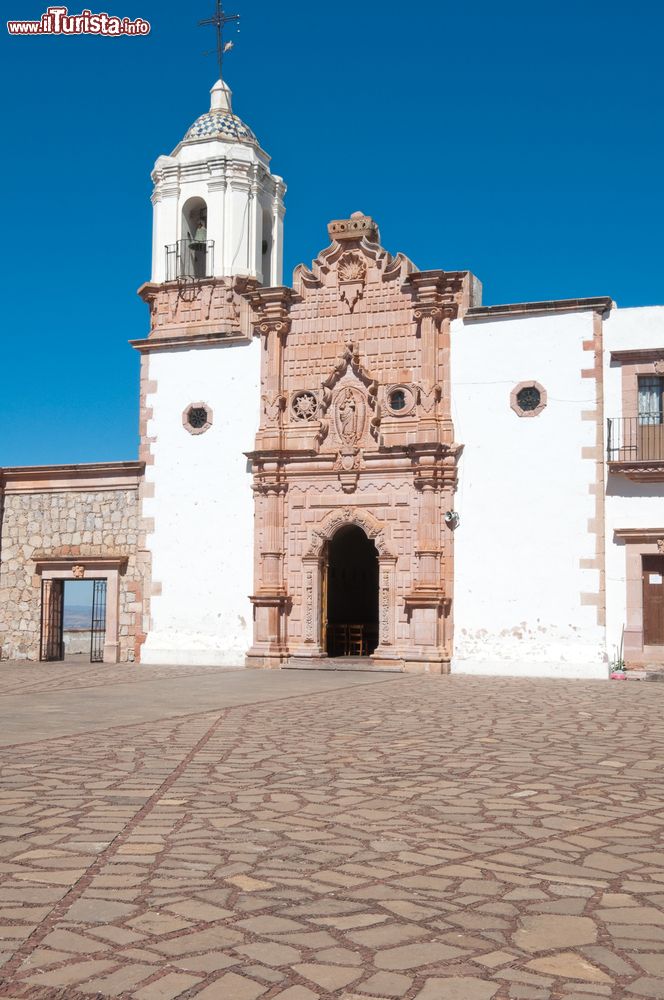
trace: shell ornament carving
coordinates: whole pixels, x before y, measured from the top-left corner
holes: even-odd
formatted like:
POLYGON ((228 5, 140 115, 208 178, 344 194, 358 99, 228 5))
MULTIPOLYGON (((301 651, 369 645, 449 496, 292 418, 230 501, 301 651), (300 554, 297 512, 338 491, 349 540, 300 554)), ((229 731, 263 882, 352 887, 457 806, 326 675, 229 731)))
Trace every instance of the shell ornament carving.
POLYGON ((366 263, 360 255, 353 252, 345 253, 340 259, 337 268, 337 272, 340 289, 340 299, 348 305, 350 312, 352 312, 358 300, 362 297, 367 274, 366 263))
POLYGON ((366 279, 367 268, 363 259, 357 253, 347 253, 341 257, 337 268, 339 281, 344 282, 351 281, 355 282, 358 281, 363 283, 366 279))

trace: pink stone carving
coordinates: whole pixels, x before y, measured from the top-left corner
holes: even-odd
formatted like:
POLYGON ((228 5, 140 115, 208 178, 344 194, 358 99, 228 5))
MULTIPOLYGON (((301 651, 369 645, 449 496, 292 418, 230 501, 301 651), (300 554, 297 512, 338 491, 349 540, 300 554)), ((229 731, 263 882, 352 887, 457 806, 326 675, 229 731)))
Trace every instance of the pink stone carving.
POLYGON ((453 536, 445 527, 441 512, 454 508, 457 463, 463 447, 456 443, 449 405, 449 323, 471 303, 471 278, 468 272, 418 271, 404 255, 391 255, 379 245, 378 228, 371 218, 360 214, 329 224, 331 243, 309 266, 299 265, 293 274, 293 288, 255 288, 243 296, 251 305, 251 324, 263 341, 261 391, 272 410, 264 414, 252 454, 256 510, 255 639, 247 661, 257 666, 278 666, 291 656, 325 656, 322 644, 327 551, 336 533, 346 525, 357 525, 376 546, 379 565, 377 605, 380 642, 374 658, 400 661, 409 669, 446 670, 452 643, 451 623, 453 536), (404 387, 408 403, 401 411, 389 409, 389 387, 404 387), (287 400, 287 414, 279 418, 277 399, 287 400))

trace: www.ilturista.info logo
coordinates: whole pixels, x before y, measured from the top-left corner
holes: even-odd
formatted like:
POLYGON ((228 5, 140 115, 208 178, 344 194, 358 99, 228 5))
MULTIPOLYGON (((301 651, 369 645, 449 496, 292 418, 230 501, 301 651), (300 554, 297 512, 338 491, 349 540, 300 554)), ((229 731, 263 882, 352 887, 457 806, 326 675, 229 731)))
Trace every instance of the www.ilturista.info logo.
POLYGON ((84 9, 80 14, 70 15, 66 6, 48 7, 39 21, 7 21, 7 28, 10 35, 40 35, 81 34, 100 35, 112 37, 148 35, 151 29, 150 23, 140 18, 133 20, 127 17, 119 17, 103 13, 94 14, 88 9, 84 9))

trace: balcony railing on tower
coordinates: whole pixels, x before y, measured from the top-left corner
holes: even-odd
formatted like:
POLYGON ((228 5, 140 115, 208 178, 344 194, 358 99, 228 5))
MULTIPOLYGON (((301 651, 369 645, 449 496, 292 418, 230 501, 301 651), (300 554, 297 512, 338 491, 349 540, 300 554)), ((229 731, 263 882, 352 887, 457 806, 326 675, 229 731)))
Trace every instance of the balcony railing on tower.
POLYGON ((636 417, 620 418, 608 418, 607 457, 609 463, 614 464, 645 463, 664 463, 664 424, 659 414, 647 413, 636 417))
POLYGON ((213 276, 214 260, 214 240, 197 240, 193 238, 185 238, 165 247, 166 257, 166 281, 173 281, 179 279, 201 279, 213 276))

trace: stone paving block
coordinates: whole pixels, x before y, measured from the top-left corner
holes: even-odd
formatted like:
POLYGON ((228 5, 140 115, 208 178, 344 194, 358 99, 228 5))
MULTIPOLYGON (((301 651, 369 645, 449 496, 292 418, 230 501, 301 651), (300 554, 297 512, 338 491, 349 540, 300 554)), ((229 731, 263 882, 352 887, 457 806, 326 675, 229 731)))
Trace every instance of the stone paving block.
POLYGON ((168 973, 157 980, 139 989, 133 993, 134 1000, 174 1000, 201 981, 199 977, 178 973, 168 973))
POLYGON ((422 968, 432 964, 466 955, 467 951, 444 944, 435 942, 428 942, 402 946, 378 951, 375 956, 374 963, 379 969, 400 970, 406 970, 422 968))
POLYGON ((201 1000, 221 1000, 227 998, 235 1000, 255 1000, 267 991, 268 987, 244 976, 229 972, 195 995, 201 1000))
POLYGON ((536 959, 526 963, 526 967, 535 971, 555 976, 596 983, 608 983, 612 981, 608 975, 582 957, 572 952, 558 952, 557 954, 536 959))
POLYGON ((303 963, 294 966, 294 970, 300 975, 310 980, 328 991, 337 990, 358 979, 361 974, 357 968, 310 963, 303 963))
POLYGON ((124 992, 133 990, 142 982, 154 974, 154 967, 146 965, 130 964, 106 976, 91 980, 86 984, 85 991, 112 997, 124 992))
POLYGON ((28 976, 27 981, 38 986, 51 987, 76 986, 112 967, 114 963, 108 960, 93 961, 78 962, 59 969, 34 975, 28 976))
POLYGON ((413 978, 396 973, 379 972, 375 974, 361 984, 361 989, 365 992, 376 996, 393 997, 399 998, 404 996, 410 988, 413 978))
POLYGON ((492 1000, 498 989, 497 984, 488 983, 478 978, 472 977, 455 977, 445 978, 432 978, 427 981, 423 989, 416 994, 416 1000, 492 1000))
POLYGON ((569 916, 538 915, 521 919, 521 927, 512 935, 515 945, 530 952, 595 943, 597 934, 596 926, 590 918, 569 916))

